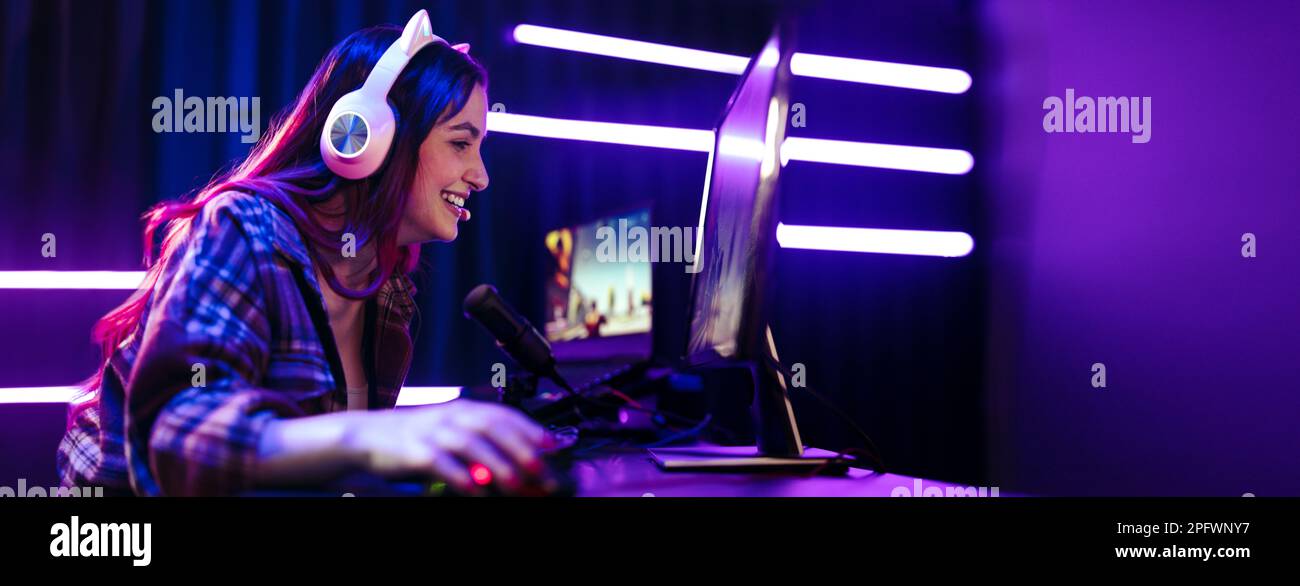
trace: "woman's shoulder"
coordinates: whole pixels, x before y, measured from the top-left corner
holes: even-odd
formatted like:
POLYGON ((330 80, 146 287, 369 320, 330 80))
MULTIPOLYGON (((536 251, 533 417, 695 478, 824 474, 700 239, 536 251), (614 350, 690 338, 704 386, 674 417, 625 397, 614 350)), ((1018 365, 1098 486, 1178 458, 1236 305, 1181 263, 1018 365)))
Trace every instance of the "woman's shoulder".
POLYGON ((244 225, 269 227, 278 220, 278 216, 284 216, 284 212, 267 199, 259 194, 233 190, 219 192, 212 196, 203 206, 200 212, 200 217, 207 221, 218 220, 223 214, 244 225))
POLYGON ((260 194, 234 190, 219 192, 205 203, 199 215, 203 223, 211 222, 210 226, 232 223, 247 239, 254 249, 260 252, 280 252, 299 262, 306 263, 306 251, 300 234, 289 215, 275 203, 260 194))

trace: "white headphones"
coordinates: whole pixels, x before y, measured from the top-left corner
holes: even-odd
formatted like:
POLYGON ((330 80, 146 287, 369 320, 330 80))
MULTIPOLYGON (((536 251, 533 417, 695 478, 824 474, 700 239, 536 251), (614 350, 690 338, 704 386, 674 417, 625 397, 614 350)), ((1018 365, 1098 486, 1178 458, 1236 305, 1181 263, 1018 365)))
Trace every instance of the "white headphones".
MULTIPOLYGON (((432 33, 429 14, 422 8, 410 19, 399 38, 384 53, 368 76, 362 87, 343 96, 331 108, 321 134, 320 149, 323 160, 333 172, 347 179, 361 179, 372 175, 381 165, 390 149, 395 129, 394 114, 387 101, 387 95, 397 78, 409 61, 420 49, 435 41, 447 43, 444 39, 432 33)), ((462 52, 468 52, 468 45, 463 44, 452 47, 462 52)))

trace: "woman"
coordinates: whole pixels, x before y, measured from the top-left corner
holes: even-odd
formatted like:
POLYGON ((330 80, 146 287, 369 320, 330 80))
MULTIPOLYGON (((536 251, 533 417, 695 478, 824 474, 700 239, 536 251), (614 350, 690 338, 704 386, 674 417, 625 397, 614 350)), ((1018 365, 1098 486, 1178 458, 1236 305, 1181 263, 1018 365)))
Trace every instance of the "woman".
POLYGON ((89 399, 74 405, 57 460, 64 485, 103 486, 106 493, 149 495, 233 495, 260 487, 312 484, 358 469, 390 477, 429 476, 471 493, 489 475, 496 487, 509 493, 543 468, 537 452, 549 441, 541 428, 518 413, 499 406, 459 400, 436 406, 391 411, 411 362, 410 320, 415 309, 409 277, 422 242, 455 240, 460 222, 470 219, 464 201, 490 182, 480 154, 486 119, 486 74, 463 45, 453 47, 430 33, 423 10, 405 28, 377 27, 356 32, 329 51, 300 95, 241 164, 185 201, 161 203, 145 215, 146 278, 138 291, 98 322, 93 333, 105 360, 85 386, 89 399), (367 82, 385 52, 400 45, 408 52, 386 95, 395 124, 388 151, 371 174, 356 180, 325 159, 331 106, 367 82), (152 255, 156 231, 166 228, 158 256, 152 255), (408 44, 415 34, 424 46, 408 44))

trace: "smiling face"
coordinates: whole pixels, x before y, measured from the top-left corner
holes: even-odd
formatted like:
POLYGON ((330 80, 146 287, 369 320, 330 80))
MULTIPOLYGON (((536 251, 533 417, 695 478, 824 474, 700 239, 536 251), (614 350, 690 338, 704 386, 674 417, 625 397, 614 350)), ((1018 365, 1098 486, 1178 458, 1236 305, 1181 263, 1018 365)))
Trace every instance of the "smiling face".
POLYGON ((476 86, 463 109, 455 116, 435 126, 421 145, 419 153, 420 159, 412 191, 402 218, 398 234, 398 245, 435 241, 452 241, 458 236, 458 223, 469 220, 471 214, 464 207, 472 192, 480 191, 487 188, 489 180, 481 155, 480 148, 486 132, 487 97, 483 86, 476 86))

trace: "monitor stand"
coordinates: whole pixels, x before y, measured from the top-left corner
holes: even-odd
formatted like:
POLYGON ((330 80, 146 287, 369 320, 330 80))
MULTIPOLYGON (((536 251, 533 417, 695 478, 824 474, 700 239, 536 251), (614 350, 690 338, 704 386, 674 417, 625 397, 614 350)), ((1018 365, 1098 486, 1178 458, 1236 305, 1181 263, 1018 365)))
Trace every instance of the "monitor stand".
MULTIPOLYGON (((765 361, 748 364, 754 386, 754 397, 751 410, 757 442, 757 446, 700 446, 657 448, 649 450, 650 457, 660 469, 669 472, 801 473, 845 474, 853 458, 824 450, 804 447, 789 399, 785 376, 765 361)), ((775 357, 774 345, 768 348, 775 357)), ((771 345, 770 329, 768 341, 771 345)))

